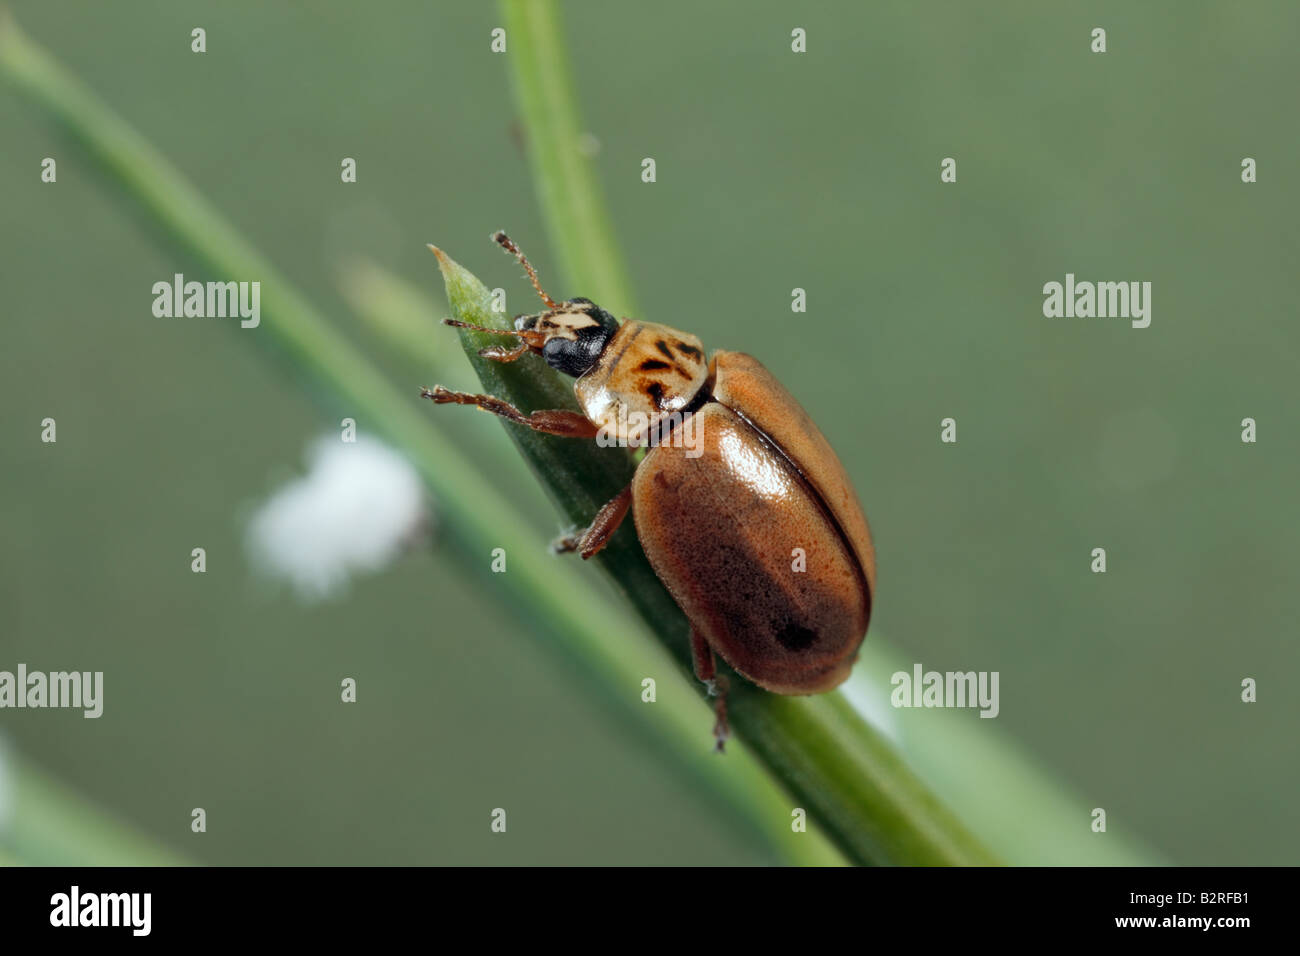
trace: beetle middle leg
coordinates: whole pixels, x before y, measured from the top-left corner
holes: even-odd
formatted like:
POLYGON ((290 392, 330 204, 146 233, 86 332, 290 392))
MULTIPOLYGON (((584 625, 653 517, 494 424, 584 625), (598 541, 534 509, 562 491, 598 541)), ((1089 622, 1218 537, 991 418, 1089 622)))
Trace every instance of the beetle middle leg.
POLYGON ((449 403, 474 406, 540 432, 568 437, 595 438, 600 428, 579 412, 561 409, 535 411, 526 415, 505 400, 489 395, 453 391, 437 384, 432 389, 423 388, 420 395, 440 404, 449 403))
POLYGON ((716 697, 715 708, 715 723, 713 731, 716 741, 716 751, 720 753, 725 752, 725 742, 729 734, 726 705, 727 681, 725 676, 717 673, 714 652, 704 637, 693 627, 691 633, 691 640, 695 674, 706 686, 710 697, 716 697))
POLYGON ((584 560, 589 559, 603 548, 624 520, 632 501, 632 485, 629 484, 599 510, 591 523, 581 534, 567 536, 560 539, 552 546, 557 553, 567 553, 578 552, 584 560))

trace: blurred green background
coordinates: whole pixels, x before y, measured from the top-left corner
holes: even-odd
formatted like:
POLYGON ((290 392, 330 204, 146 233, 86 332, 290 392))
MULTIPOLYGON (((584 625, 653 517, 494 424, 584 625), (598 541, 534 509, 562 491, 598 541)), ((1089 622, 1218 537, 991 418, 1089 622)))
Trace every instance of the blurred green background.
MULTIPOLYGON (((1282 292, 1295 282, 1300 8, 1293 4, 826 4, 792 13, 782 2, 609 4, 563 4, 582 108, 601 149, 597 161, 644 315, 758 356, 796 393, 837 447, 869 510, 881 565, 873 630, 929 669, 1000 671, 1001 717, 974 723, 1015 740, 1081 797, 1176 863, 1296 863, 1299 701, 1296 697, 1297 374, 1300 334, 1282 292), (1153 324, 1043 318, 1041 286, 1070 272, 1082 279, 1152 281, 1153 324), (1259 679, 1259 703, 1239 702, 1242 677, 1259 679), (1092 27, 1107 28, 1109 53, 1088 52, 1092 27), (939 421, 957 418, 959 443, 940 444, 939 421), (1107 548, 1108 574, 1089 573, 1091 548, 1107 548), (808 290, 808 314, 791 315, 791 288, 808 290), (1259 183, 1239 181, 1244 156, 1259 161, 1259 183), (939 183, 942 158, 957 159, 958 183, 939 183), (1245 416, 1259 421, 1257 445, 1238 439, 1245 416), (794 26, 808 30, 808 53, 789 52, 794 26), (645 156, 656 158, 658 182, 640 182, 645 156)), ((0 732, 17 751, 173 851, 209 863, 767 863, 771 857, 591 700, 584 684, 453 555, 420 550, 331 603, 307 607, 254 577, 242 545, 246 516, 281 480, 300 472, 304 445, 337 422, 226 321, 154 319, 151 284, 191 269, 35 107, 0 82, 0 271, 7 317, 0 361, 0 668, 104 670, 105 713, 0 710, 0 732), (510 839, 488 832, 491 808, 510 808, 510 839), (341 677, 358 679, 358 705, 338 704, 341 677), (58 159, 57 185, 39 182, 43 157, 58 159), (38 441, 44 417, 58 419, 58 444, 38 441), (190 573, 190 550, 207 548, 208 573, 190 573), (208 834, 189 832, 194 806, 208 810, 208 834)), ((563 296, 538 216, 503 57, 488 50, 499 14, 491 3, 132 3, 10 4, 19 22, 170 158, 341 327, 358 334, 338 287, 339 264, 364 255, 444 298, 426 243, 433 240, 522 307, 527 287, 487 234, 506 226, 563 296), (358 159, 358 183, 339 182, 341 157, 358 159), (192 27, 207 29, 208 53, 190 53, 192 27)), ((493 475, 553 535, 558 518, 525 474, 493 475)), ((449 428, 487 427, 479 416, 447 414, 449 428)))

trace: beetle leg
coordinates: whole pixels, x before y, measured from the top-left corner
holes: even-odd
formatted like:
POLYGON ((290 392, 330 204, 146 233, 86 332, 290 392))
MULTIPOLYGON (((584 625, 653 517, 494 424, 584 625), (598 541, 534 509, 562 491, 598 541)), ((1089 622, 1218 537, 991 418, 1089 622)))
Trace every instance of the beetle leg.
POLYGON ((513 349, 498 346, 488 347, 479 350, 478 354, 482 357, 505 363, 513 362, 530 351, 529 345, 522 343, 513 349))
POLYGON ((725 752, 725 741, 729 735, 726 704, 727 683, 725 675, 717 674, 714 652, 707 641, 696 629, 692 627, 691 638, 695 674, 706 686, 709 696, 716 697, 715 708, 715 723, 713 731, 716 741, 716 751, 720 753, 725 752))
POLYGON ((725 753, 725 742, 730 734, 727 712, 727 680, 725 675, 720 675, 716 678, 717 698, 715 705, 715 723, 713 731, 716 741, 715 749, 719 753, 725 753))
POLYGON ((562 537, 552 544, 552 550, 556 553, 567 553, 578 552, 584 560, 591 558, 603 548, 624 520, 632 500, 632 485, 630 484, 598 511, 591 524, 579 534, 570 534, 562 537))
POLYGON ((556 554, 565 554, 572 553, 578 550, 578 543, 581 535, 571 531, 558 537, 552 541, 550 547, 552 552, 556 554))
POLYGON ((536 411, 526 415, 504 400, 490 395, 452 391, 436 384, 432 389, 422 388, 421 395, 439 404, 450 403, 475 406, 486 411, 541 432, 568 437, 593 438, 598 434, 600 428, 579 412, 561 409, 536 411))

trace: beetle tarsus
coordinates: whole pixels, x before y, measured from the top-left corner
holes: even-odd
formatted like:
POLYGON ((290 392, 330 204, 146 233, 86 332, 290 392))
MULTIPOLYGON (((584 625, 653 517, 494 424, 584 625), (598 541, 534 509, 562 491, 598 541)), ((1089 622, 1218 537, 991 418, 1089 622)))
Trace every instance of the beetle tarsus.
POLYGON ((578 551, 578 538, 574 533, 570 533, 560 536, 552 541, 550 547, 553 554, 566 554, 578 551))
POLYGON ((728 685, 726 676, 717 673, 715 656, 711 646, 699 631, 692 628, 691 639, 694 670, 697 677, 704 685, 708 696, 715 699, 715 721, 713 732, 715 739, 715 753, 725 753, 725 742, 729 735, 726 700, 728 685))
POLYGON ((715 752, 720 754, 725 753, 725 743, 730 734, 726 703, 726 682, 720 675, 717 681, 710 683, 720 684, 718 691, 717 701, 715 705, 715 722, 713 733, 716 741, 715 746, 715 752))

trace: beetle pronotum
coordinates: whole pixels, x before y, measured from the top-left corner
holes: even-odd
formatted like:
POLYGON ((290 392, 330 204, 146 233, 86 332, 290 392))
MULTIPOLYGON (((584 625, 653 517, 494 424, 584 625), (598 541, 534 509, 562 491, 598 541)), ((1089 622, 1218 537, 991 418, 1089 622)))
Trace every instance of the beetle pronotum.
POLYGON ((588 527, 561 545, 586 559, 599 552, 631 510, 639 539, 650 563, 689 620, 695 672, 717 699, 715 733, 720 750, 727 734, 725 688, 716 669, 714 653, 755 684, 779 694, 810 694, 831 690, 847 678, 867 629, 875 586, 875 557, 867 522, 845 470, 825 437, 786 389, 755 359, 740 352, 716 351, 707 360, 699 338, 663 325, 617 319, 585 297, 555 302, 542 287, 531 264, 502 231, 492 238, 517 257, 547 309, 515 318, 514 330, 489 329, 448 318, 447 325, 516 337, 517 346, 481 349, 483 356, 508 363, 534 352, 554 368, 576 378, 575 392, 582 411, 539 410, 526 414, 498 397, 433 388, 421 392, 436 403, 472 405, 537 431, 589 440, 601 434, 630 446, 651 445, 628 486, 599 510, 588 527), (698 440, 690 455, 663 425, 690 418, 698 440))

